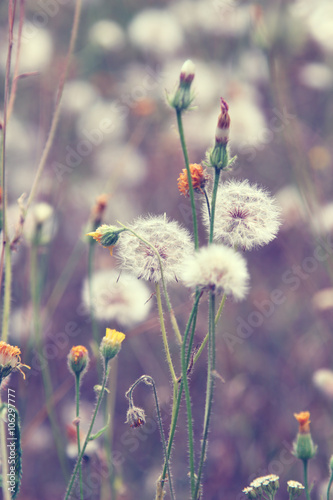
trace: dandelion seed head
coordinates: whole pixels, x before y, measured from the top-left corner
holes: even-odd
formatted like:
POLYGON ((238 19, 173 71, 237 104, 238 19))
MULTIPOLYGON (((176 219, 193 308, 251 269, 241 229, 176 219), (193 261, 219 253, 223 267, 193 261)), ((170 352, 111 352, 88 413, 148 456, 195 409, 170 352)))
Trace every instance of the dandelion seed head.
MULTIPOLYGON (((161 261, 164 277, 167 282, 177 280, 183 260, 193 253, 193 243, 189 232, 183 228, 175 221, 169 221, 165 214, 161 216, 152 216, 137 219, 129 226, 132 230, 156 249, 159 255, 161 261)), ((159 260, 153 248, 137 238, 128 231, 121 234, 117 247, 117 254, 121 262, 121 268, 136 275, 140 279, 156 282, 161 281, 161 273, 159 260)))
MULTIPOLYGON (((214 236, 214 240, 223 242, 227 244, 249 250, 259 246, 265 245, 274 239, 280 225, 280 211, 275 203, 274 199, 261 188, 256 185, 250 185, 247 180, 241 181, 237 181, 233 180, 226 183, 221 186, 217 194, 215 217, 214 236)), ((209 231, 210 223, 206 205, 204 206, 203 213, 203 218, 205 226, 209 231)))
POLYGON ((230 248, 222 245, 212 244, 206 247, 203 247, 197 252, 186 260, 183 265, 183 269, 181 277, 185 285, 193 288, 198 287, 203 290, 211 290, 217 293, 224 291, 227 295, 231 294, 237 299, 243 299, 247 293, 249 276, 245 259, 241 255, 230 248))
POLYGON ((123 327, 130 327, 145 320, 150 310, 151 303, 147 301, 150 295, 148 287, 142 282, 137 280, 134 276, 124 272, 120 273, 115 270, 107 270, 103 269, 98 271, 93 274, 91 282, 92 302, 90 298, 89 283, 87 278, 84 282, 82 290, 82 299, 84 307, 88 312, 90 310, 91 302, 96 319, 108 321, 113 320, 123 327))

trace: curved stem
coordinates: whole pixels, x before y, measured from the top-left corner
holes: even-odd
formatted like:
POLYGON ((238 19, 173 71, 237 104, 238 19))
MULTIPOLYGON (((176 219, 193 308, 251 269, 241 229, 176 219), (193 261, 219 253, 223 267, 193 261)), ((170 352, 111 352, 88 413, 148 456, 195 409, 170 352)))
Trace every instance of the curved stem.
POLYGON ((193 220, 193 228, 195 243, 195 249, 198 249, 199 245, 198 234, 198 230, 196 210, 195 206, 194 193, 193 185, 191 176, 188 156, 187 149, 185 141, 183 126, 182 121, 182 111, 178 109, 176 110, 177 118, 177 122, 179 134, 183 152, 184 160, 186 168, 188 180, 191 205, 193 220))
POLYGON ((155 286, 157 302, 158 307, 159 317, 161 328, 164 347, 166 355, 169 368, 172 378, 173 383, 175 383, 177 379, 172 361, 168 343, 163 315, 163 311, 161 297, 160 288, 158 283, 155 283, 155 286))
POLYGON ((178 342, 181 346, 182 339, 178 325, 171 303, 167 290, 165 281, 164 276, 163 267, 160 255, 158 251, 150 242, 143 238, 134 231, 118 221, 118 225, 119 224, 128 231, 132 233, 136 237, 146 245, 153 250, 158 259, 161 275, 161 279, 166 302, 170 317, 173 328, 178 342))
MULTIPOLYGON (((76 417, 78 420, 76 424, 77 432, 77 438, 78 456, 79 456, 81 452, 80 435, 80 431, 79 410, 79 396, 80 378, 80 374, 76 374, 75 380, 76 382, 75 386, 76 390, 76 417)), ((82 473, 82 466, 80 462, 79 468, 79 472, 80 492, 80 499, 83 500, 83 494, 82 473)))
POLYGON ((95 421, 101 402, 103 397, 106 384, 108 377, 109 371, 108 366, 108 362, 104 362, 104 373, 102 385, 97 401, 88 432, 79 455, 72 475, 65 496, 65 500, 68 500, 70 496, 74 483, 77 474, 84 454, 85 450, 90 439, 90 437, 95 421))

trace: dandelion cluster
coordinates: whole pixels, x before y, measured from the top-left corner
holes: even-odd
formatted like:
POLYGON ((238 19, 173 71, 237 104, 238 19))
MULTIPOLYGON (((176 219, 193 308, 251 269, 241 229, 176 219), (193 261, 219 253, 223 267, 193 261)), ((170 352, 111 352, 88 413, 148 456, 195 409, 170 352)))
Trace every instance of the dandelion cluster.
POLYGON ((118 254, 121 264, 121 269, 132 273, 138 277, 148 281, 157 282, 161 281, 161 274, 160 261, 162 266, 165 281, 172 281, 176 280, 180 273, 183 260, 193 253, 193 245, 191 237, 188 231, 180 226, 176 221, 169 221, 165 214, 161 216, 152 216, 137 219, 130 227, 141 239, 138 238, 129 231, 123 233, 120 238, 117 246, 118 250, 118 254))
MULTIPOLYGON (((280 224, 279 216, 280 212, 274 201, 267 192, 255 184, 251 186, 247 180, 239 181, 233 180, 223 184, 217 193, 214 234, 214 240, 223 242, 227 244, 248 250, 267 244, 275 238, 280 224)), ((203 220, 208 232, 210 227, 210 220, 207 208, 208 207, 204 206, 203 213, 203 220)))

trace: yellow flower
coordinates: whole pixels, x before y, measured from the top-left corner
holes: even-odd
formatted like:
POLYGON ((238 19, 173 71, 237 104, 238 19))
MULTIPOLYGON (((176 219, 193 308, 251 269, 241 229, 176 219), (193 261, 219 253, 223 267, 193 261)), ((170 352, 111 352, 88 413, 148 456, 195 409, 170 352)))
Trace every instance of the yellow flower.
POLYGON ((10 345, 3 341, 0 341, 0 384, 2 379, 6 377, 13 371, 18 370, 23 376, 25 379, 25 375, 21 368, 21 367, 25 367, 29 369, 30 367, 21 363, 21 352, 19 348, 15 346, 15 347, 10 345))
POLYGON ((113 248, 117 242, 119 238, 119 234, 124 231, 124 229, 120 229, 114 226, 103 224, 94 231, 87 233, 87 236, 93 237, 99 244, 105 248, 110 248, 110 253, 112 256, 113 248))
POLYGON ((121 348, 121 344, 125 338, 125 334, 118 331, 114 329, 106 328, 106 334, 103 338, 100 347, 100 352, 107 362, 108 361, 117 355, 121 348))

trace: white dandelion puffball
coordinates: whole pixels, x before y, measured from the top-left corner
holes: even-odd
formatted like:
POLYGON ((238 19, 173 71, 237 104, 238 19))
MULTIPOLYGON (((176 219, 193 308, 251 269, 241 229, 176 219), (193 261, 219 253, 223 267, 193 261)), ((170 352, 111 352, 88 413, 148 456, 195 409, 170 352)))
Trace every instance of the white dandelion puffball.
MULTIPOLYGON (((232 180, 220 186, 217 194, 216 203, 214 231, 214 240, 223 242, 230 245, 247 250, 267 244, 275 238, 280 225, 280 210, 276 204, 274 199, 264 190, 255 184, 251 186, 247 180, 241 181, 232 180)), ((203 216, 204 224, 209 232, 210 222, 206 206, 203 206, 203 216)))
MULTIPOLYGON (((101 320, 115 320, 120 326, 127 327, 140 323, 146 319, 150 309, 150 302, 147 302, 150 296, 150 291, 146 285, 127 273, 121 273, 119 276, 119 271, 111 270, 100 270, 93 274, 91 283, 92 293, 92 303, 93 309, 96 319, 101 320)), ((89 283, 87 278, 83 284, 82 295, 82 299, 86 312, 90 310, 90 302, 89 283)))
MULTIPOLYGON (((193 253, 193 243, 189 232, 183 228, 175 221, 169 221, 165 214, 161 216, 149 216, 146 218, 140 218, 134 221, 129 227, 139 236, 145 240, 157 250, 162 264, 163 272, 165 281, 172 281, 177 280, 183 260, 193 253)), ((161 280, 161 274, 160 265, 158 257, 153 249, 135 236, 131 232, 127 231, 121 234, 119 241, 116 247, 118 250, 118 255, 121 261, 121 268, 135 274, 138 278, 142 278, 149 281, 158 282, 161 280)))
POLYGON ((203 290, 210 290, 217 293, 224 292, 228 295, 232 294, 237 299, 243 299, 247 293, 249 276, 245 259, 238 253, 232 249, 223 245, 213 244, 202 248, 184 262, 182 271, 181 278, 186 286, 193 288, 197 287, 203 290))
POLYGON ((321 368, 323 369, 316 370, 313 375, 312 379, 315 386, 315 387, 319 389, 323 394, 331 399, 333 398, 333 372, 332 370, 321 368))

